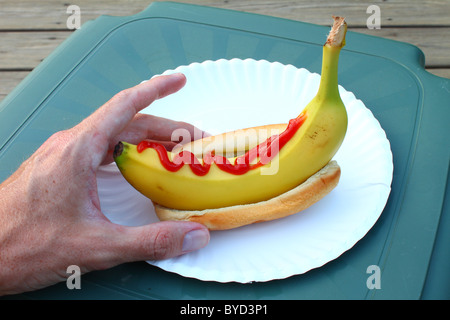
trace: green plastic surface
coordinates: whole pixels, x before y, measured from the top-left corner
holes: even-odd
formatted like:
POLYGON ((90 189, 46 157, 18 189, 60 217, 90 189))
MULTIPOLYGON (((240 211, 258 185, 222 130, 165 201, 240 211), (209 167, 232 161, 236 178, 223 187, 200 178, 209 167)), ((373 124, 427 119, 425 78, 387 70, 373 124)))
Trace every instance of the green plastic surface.
MULTIPOLYGON (((45 289, 16 296, 33 299, 330 299, 450 299, 450 223, 448 179, 449 159, 450 80, 434 76, 424 70, 424 56, 419 49, 411 45, 356 33, 348 32, 346 46, 341 53, 339 83, 362 100, 380 122, 390 141, 394 159, 394 174, 390 198, 379 220, 363 239, 337 259, 305 274, 268 282, 246 284, 205 282, 166 272, 143 262, 125 264, 109 270, 93 272, 82 277, 82 290, 68 290, 64 282, 45 289), (370 275, 366 272, 369 265, 378 265, 381 269, 381 289, 368 289, 366 282, 370 275)), ((224 58, 254 58, 290 64, 320 73, 322 47, 328 27, 233 11, 173 3, 154 3, 141 13, 128 17, 102 17, 84 24, 34 70, 0 105, 0 182, 5 179, 54 132, 73 126, 118 92, 164 71, 194 62, 224 58)))

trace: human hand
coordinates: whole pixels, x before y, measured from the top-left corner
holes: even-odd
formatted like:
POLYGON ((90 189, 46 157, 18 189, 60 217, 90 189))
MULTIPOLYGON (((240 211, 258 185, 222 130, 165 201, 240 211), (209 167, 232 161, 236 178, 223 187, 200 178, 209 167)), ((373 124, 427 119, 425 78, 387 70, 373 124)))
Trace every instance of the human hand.
POLYGON ((184 86, 186 79, 183 75, 177 74, 169 76, 161 76, 119 93, 90 116, 73 128, 54 134, 9 178, 0 185, 0 294, 10 294, 39 289, 67 279, 66 268, 71 265, 79 266, 82 273, 109 268, 125 262, 164 259, 202 248, 209 242, 209 232, 203 225, 189 222, 162 222, 136 227, 127 227, 111 223, 101 211, 96 182, 96 172, 99 166, 112 161, 112 154, 115 144, 121 139, 135 144, 146 138, 169 141, 173 130, 181 127, 192 132, 195 128, 191 125, 136 113, 156 100, 175 92, 184 86))

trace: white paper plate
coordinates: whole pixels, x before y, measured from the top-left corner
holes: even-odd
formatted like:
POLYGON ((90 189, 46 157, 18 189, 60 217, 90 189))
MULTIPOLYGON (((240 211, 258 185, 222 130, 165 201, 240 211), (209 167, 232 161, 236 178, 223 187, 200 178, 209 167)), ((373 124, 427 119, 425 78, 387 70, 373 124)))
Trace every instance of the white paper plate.
MULTIPOLYGON (((370 229, 378 219, 388 199, 393 173, 392 153, 384 131, 371 112, 351 93, 341 87, 340 92, 348 113, 349 120, 348 131, 342 146, 334 158, 340 164, 342 172, 340 183, 329 195, 308 209, 296 215, 270 222, 260 223, 226 231, 212 231, 209 245, 203 249, 176 258, 160 261, 149 261, 149 263, 168 271, 203 280, 223 282, 238 282, 267 281, 304 273, 311 269, 319 267, 338 257, 357 243, 370 229)), ((180 67, 165 73, 182 72, 187 76, 187 84, 181 91, 154 103, 142 112, 191 123, 213 134, 253 126, 274 123, 285 123, 299 114, 316 93, 320 79, 319 75, 293 66, 263 61, 233 59, 203 62, 180 67)), ((158 221, 150 201, 136 191, 122 178, 116 166, 113 164, 99 169, 98 186, 102 210, 114 222, 125 225, 140 225, 158 221)))

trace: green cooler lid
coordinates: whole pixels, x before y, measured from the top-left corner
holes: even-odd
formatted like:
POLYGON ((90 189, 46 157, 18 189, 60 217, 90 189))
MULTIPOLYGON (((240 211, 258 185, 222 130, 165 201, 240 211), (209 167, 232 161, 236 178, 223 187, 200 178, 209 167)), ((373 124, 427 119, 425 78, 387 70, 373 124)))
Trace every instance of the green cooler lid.
MULTIPOLYGON (((449 157, 450 81, 430 74, 424 70, 424 54, 412 45, 348 31, 346 46, 341 53, 340 85, 357 95, 373 113, 385 131, 393 151, 394 171, 391 194, 383 212, 373 228, 352 248, 336 259, 319 268, 281 280, 248 284, 201 281, 174 274, 142 262, 124 264, 108 270, 93 272, 82 276, 82 290, 69 290, 64 283, 9 298, 50 299, 385 299, 450 299, 450 244, 448 234, 450 230, 449 189, 449 157), (381 269, 381 289, 369 289, 366 283, 368 277, 367 268, 375 264, 381 269)), ((154 3, 141 13, 127 17, 102 17, 86 23, 63 43, 0 103, 0 182, 5 179, 54 132, 71 127, 87 116, 118 92, 164 71, 195 62, 220 59, 249 58, 280 62, 320 73, 322 44, 329 28, 305 23, 246 13, 175 3, 154 3)))

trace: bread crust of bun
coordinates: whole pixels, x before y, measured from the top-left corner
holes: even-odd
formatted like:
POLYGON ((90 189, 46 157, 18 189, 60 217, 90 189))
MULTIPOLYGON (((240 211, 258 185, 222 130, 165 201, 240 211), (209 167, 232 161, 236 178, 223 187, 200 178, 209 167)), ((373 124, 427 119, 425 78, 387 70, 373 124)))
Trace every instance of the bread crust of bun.
POLYGON ((205 154, 214 150, 215 154, 222 154, 229 157, 237 156, 237 154, 242 154, 261 143, 274 134, 281 134, 287 127, 287 123, 282 123, 278 124, 272 124, 253 127, 227 132, 212 136, 199 139, 177 147, 171 152, 189 151, 199 158, 200 158, 205 154), (233 154, 227 155, 227 151, 231 151, 237 153, 233 154))
POLYGON ((333 160, 300 185, 280 195, 270 199, 256 203, 226 207, 217 209, 193 210, 178 210, 165 207, 154 203, 156 215, 161 220, 191 221, 201 223, 211 230, 222 230, 231 229, 254 223, 273 220, 285 217, 299 212, 304 210, 320 200, 333 190, 339 182, 341 171, 337 162, 333 160))

